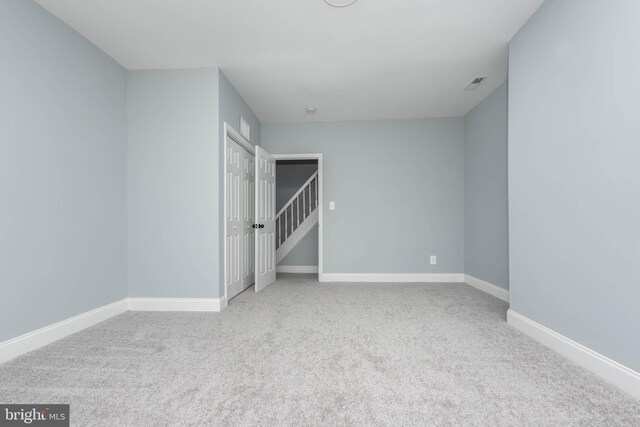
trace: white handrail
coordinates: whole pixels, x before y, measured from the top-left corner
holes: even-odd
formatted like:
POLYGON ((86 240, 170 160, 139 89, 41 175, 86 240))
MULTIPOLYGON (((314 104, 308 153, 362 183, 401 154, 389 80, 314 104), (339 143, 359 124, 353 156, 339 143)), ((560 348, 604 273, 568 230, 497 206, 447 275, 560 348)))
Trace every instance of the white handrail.
POLYGON ((318 207, 317 193, 318 189, 318 172, 316 171, 297 191, 277 214, 275 220, 278 233, 276 244, 277 248, 281 246, 295 231, 318 207), (300 210, 300 195, 302 198, 302 216, 300 210), (308 207, 306 201, 307 196, 309 199, 308 207), (291 207, 291 214, 287 211, 291 207), (315 189, 315 197, 312 196, 315 189))
MULTIPOLYGON (((294 201, 306 188, 312 181, 318 177, 318 172, 316 171, 300 188, 291 198, 284 206, 276 215, 276 218, 280 217, 280 216, 294 201)), ((316 185, 316 189, 317 191, 317 187, 316 185)))

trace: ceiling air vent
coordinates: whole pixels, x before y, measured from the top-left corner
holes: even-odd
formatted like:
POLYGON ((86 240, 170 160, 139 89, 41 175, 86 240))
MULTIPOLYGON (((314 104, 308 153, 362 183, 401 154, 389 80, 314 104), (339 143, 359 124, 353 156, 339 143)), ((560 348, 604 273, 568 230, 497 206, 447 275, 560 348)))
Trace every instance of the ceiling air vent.
POLYGON ((474 90, 488 77, 484 76, 478 76, 480 77, 476 77, 466 86, 465 90, 474 90))

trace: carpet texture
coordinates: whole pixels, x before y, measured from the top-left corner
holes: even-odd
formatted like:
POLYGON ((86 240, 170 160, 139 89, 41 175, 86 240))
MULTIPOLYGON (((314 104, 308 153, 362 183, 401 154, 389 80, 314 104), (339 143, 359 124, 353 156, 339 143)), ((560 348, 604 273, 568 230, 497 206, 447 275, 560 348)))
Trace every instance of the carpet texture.
POLYGON ((0 366, 0 403, 70 403, 72 424, 80 426, 257 425, 334 425, 597 426, 640 426, 640 402, 508 326, 504 321, 508 304, 463 284, 319 284, 312 276, 280 275, 276 283, 257 295, 252 288, 236 297, 222 313, 158 313, 128 312, 0 366))

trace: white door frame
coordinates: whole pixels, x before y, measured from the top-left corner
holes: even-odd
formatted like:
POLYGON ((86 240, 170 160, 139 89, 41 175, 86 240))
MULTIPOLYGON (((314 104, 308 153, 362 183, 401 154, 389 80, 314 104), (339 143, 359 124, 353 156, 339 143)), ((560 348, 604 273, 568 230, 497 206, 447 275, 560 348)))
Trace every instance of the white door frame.
POLYGON ((250 154, 255 156, 255 147, 235 130, 235 129, 225 121, 224 126, 223 155, 222 159, 223 166, 223 219, 223 233, 221 237, 223 244, 223 264, 222 266, 223 272, 224 297, 228 304, 227 293, 227 256, 226 243, 225 241, 227 233, 226 217, 227 211, 227 163, 226 159, 227 151, 227 138, 231 139, 238 144, 250 154))
POLYGON ((323 200, 323 153, 311 153, 307 154, 271 154, 277 160, 317 160, 318 164, 318 205, 319 210, 318 215, 318 280, 322 283, 324 274, 323 269, 323 211, 324 207, 323 200))

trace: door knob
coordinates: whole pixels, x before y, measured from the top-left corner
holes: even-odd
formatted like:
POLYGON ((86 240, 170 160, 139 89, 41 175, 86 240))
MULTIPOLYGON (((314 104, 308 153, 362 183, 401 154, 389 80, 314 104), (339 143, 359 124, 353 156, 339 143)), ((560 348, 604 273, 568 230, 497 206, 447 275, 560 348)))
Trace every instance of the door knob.
POLYGON ((263 224, 259 224, 259 228, 261 229, 265 227, 265 225, 263 224))

